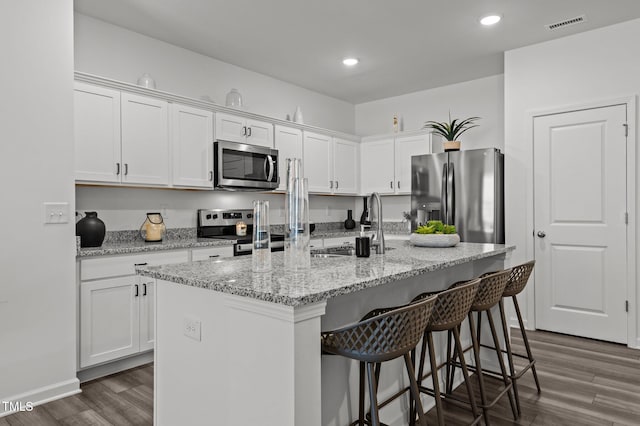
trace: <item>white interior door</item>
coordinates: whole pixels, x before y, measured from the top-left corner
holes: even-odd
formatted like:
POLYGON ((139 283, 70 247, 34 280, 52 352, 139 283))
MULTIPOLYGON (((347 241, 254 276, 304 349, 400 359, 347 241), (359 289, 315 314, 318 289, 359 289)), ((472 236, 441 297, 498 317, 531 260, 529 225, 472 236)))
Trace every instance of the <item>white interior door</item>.
POLYGON ((543 116, 534 118, 535 250, 536 265, 535 274, 536 328, 621 343, 627 343, 626 284, 626 226, 625 222, 626 202, 626 104, 543 116))

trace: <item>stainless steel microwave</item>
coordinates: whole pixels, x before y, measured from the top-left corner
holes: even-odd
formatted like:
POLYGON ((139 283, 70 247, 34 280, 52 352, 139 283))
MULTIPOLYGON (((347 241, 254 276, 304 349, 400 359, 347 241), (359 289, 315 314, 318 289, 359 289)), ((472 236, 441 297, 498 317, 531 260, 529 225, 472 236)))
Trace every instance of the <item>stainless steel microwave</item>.
POLYGON ((277 188, 279 184, 278 161, 278 151, 268 147, 224 141, 216 141, 214 145, 214 185, 215 189, 238 190, 272 190, 277 188))

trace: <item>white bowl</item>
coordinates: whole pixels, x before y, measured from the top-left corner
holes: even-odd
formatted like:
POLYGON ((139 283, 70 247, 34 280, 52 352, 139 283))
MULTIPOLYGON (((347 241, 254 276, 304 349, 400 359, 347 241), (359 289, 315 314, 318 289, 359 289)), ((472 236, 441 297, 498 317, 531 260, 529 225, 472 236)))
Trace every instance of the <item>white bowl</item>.
POLYGON ((420 234, 412 233, 409 240, 411 244, 415 246, 426 247, 452 247, 456 245, 460 242, 460 238, 458 234, 420 234))

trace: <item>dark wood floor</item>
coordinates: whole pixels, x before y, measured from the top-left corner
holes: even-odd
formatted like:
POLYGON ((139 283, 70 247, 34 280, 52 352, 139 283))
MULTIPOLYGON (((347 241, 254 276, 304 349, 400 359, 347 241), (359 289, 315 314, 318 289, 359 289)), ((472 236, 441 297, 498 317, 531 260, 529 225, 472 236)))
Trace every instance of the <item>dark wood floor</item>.
MULTIPOLYGON (((640 351, 629 349, 624 346, 545 332, 528 332, 529 337, 537 363, 538 372, 542 387, 542 394, 538 396, 531 373, 527 373, 518 381, 522 408, 522 417, 517 421, 513 420, 507 398, 503 399, 491 412, 491 425, 572 425, 599 426, 640 425, 640 351)), ((147 365, 83 384, 81 394, 35 407, 33 411, 0 418, 0 426, 15 425, 39 426, 62 425, 84 426, 93 425, 151 425, 153 408, 153 365, 147 365)), ((446 425, 464 425, 470 418, 468 411, 449 404, 447 408, 446 425)), ((521 336, 515 331, 513 337, 514 350, 524 352, 521 336)), ((435 409, 428 414, 429 424, 435 424, 435 409)))

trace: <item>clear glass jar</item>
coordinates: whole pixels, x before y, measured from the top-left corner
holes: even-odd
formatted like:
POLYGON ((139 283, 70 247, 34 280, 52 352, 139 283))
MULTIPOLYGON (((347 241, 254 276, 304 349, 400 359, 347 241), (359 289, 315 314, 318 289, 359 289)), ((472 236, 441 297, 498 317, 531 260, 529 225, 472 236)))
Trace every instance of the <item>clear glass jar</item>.
POLYGON ((140 229, 140 234, 143 239, 147 242, 161 242, 166 234, 166 227, 163 221, 163 216, 159 213, 147 213, 147 216, 140 229))
POLYGON ((241 108, 243 107, 243 103, 241 94, 239 93, 237 89, 233 88, 232 88, 230 92, 226 95, 226 100, 225 105, 229 107, 237 108, 241 108))

